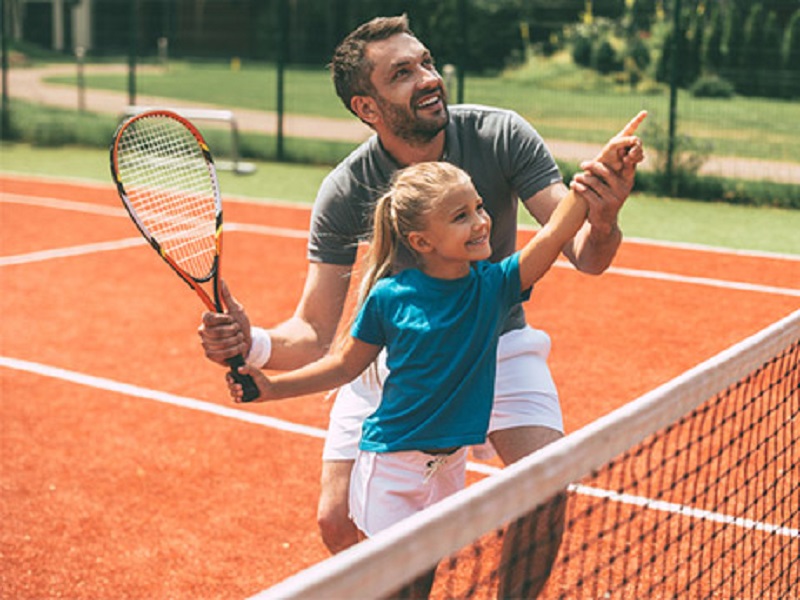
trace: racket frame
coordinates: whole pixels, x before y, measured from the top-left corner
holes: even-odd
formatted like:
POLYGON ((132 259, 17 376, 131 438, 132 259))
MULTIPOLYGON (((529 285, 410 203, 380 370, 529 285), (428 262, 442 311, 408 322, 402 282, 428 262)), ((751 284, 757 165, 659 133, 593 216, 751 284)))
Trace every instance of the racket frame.
MULTIPOLYGON (((199 130, 187 119, 176 112, 165 109, 145 110, 126 119, 116 128, 109 154, 111 174, 121 200, 127 212, 141 234, 150 245, 170 267, 198 296, 210 312, 225 312, 220 291, 223 215, 220 188, 212 155, 209 147, 199 130), (120 142, 128 128, 139 120, 159 117, 167 118, 176 121, 192 134, 199 146, 212 185, 215 210, 214 239, 214 257, 208 274, 202 277, 195 277, 180 267, 155 238, 140 218, 131 202, 120 173, 117 160, 120 142), (200 285, 211 282, 213 297, 200 285)), ((244 358, 240 355, 227 360, 234 378, 239 381, 244 378, 248 385, 242 384, 246 391, 244 401, 251 401, 259 396, 252 378, 241 375, 238 371, 238 367, 244 365, 244 358)))

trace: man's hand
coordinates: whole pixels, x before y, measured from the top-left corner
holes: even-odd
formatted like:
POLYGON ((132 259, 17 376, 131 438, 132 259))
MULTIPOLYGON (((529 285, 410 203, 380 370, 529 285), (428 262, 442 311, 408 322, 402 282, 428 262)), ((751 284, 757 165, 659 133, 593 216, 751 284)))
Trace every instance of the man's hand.
POLYGON ((221 292, 223 303, 227 308, 227 313, 204 312, 202 316, 202 323, 198 329, 198 333, 207 358, 223 366, 227 366, 225 360, 239 354, 247 356, 251 345, 250 330, 250 321, 241 304, 233 297, 224 281, 221 284, 221 292))
POLYGON ((620 132, 609 141, 594 160, 581 162, 580 166, 583 172, 576 174, 570 185, 571 189, 586 200, 589 206, 588 220, 592 228, 592 235, 602 237, 610 235, 618 229, 617 224, 618 213, 632 190, 634 183, 636 167, 644 158, 641 140, 634 135, 638 127, 648 114, 643 110, 623 128, 620 132))

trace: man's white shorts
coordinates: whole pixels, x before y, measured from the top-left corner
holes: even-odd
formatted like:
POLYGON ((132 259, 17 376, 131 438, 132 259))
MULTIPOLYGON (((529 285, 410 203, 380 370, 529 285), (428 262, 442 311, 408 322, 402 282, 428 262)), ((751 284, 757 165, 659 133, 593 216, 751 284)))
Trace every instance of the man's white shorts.
MULTIPOLYGON (((489 432, 522 426, 544 426, 563 433, 563 421, 556 388, 547 364, 550 347, 550 338, 545 332, 527 327, 502 334, 498 346, 498 360, 494 404, 489 426, 489 432)), ((380 399, 380 387, 369 378, 363 376, 339 390, 330 414, 330 421, 323 452, 323 460, 355 460, 363 422, 376 408, 380 399)), ((385 377, 386 372, 385 365, 380 363, 381 379, 385 377)), ((475 456, 480 458, 489 456, 483 452, 475 456)))
POLYGON ((466 459, 467 448, 462 448, 451 454, 430 454, 418 451, 380 453, 359 451, 352 471, 349 500, 350 517, 359 529, 369 537, 408 517, 465 487, 466 459))

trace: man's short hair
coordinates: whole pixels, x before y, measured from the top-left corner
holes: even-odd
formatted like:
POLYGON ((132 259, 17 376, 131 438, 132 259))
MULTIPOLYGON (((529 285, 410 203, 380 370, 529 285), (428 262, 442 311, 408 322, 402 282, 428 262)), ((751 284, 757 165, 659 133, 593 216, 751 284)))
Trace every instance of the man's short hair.
POLYGON ((396 17, 377 17, 361 25, 353 31, 339 44, 334 52, 330 67, 336 92, 346 108, 355 114, 351 106, 351 101, 354 96, 365 95, 370 95, 374 90, 370 79, 374 66, 366 57, 366 48, 369 43, 387 39, 395 35, 402 34, 414 35, 409 26, 408 17, 404 14, 396 17))

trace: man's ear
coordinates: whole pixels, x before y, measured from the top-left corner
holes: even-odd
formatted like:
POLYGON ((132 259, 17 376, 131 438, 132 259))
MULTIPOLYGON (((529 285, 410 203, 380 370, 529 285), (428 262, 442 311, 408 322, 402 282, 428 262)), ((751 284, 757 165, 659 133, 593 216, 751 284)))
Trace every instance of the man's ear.
POLYGON ((420 254, 428 253, 432 251, 433 247, 429 240, 427 238, 423 232, 412 232, 408 234, 407 240, 410 247, 416 252, 420 254))
POLYGON ((354 113, 364 122, 369 125, 373 125, 379 120, 379 114, 375 100, 372 97, 364 95, 356 95, 351 98, 351 107, 354 113))

